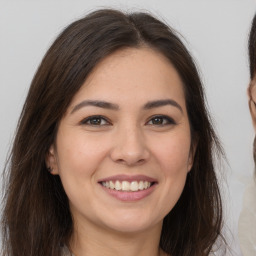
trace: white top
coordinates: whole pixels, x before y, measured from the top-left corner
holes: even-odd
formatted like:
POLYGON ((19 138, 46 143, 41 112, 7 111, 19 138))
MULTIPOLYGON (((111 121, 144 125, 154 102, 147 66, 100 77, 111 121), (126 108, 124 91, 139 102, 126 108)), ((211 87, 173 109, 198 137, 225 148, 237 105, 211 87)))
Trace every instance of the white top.
POLYGON ((238 233, 240 245, 243 255, 248 256, 255 256, 256 254, 256 181, 252 180, 245 189, 243 201, 243 207, 239 218, 238 229, 238 233))
POLYGON ((65 245, 62 249, 62 256, 74 256, 65 245))

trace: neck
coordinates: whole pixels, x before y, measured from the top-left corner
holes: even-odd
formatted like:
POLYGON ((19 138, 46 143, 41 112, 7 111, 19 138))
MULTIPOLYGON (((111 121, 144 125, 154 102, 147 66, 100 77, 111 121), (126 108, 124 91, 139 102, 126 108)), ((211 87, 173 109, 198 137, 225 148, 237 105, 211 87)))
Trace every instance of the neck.
POLYGON ((166 255, 160 250, 159 245, 160 237, 161 233, 162 223, 161 223, 147 230, 127 233, 119 232, 114 230, 104 229, 98 227, 87 225, 83 227, 82 225, 75 225, 74 229, 74 233, 70 245, 72 251, 75 256, 103 256, 138 256, 142 255, 153 256, 162 256, 166 255))

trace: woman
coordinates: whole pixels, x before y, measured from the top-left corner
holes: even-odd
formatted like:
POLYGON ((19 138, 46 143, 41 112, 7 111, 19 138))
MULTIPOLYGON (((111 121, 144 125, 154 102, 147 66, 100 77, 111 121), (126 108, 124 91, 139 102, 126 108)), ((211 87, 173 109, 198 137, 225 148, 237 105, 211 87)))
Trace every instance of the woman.
MULTIPOLYGON (((247 256, 252 256, 256 255, 256 193, 255 172, 254 176, 251 181, 247 186, 245 190, 243 202, 243 207, 240 215, 239 222, 239 237, 242 253, 247 256)), ((256 129, 256 104, 255 106, 256 98, 256 37, 256 14, 253 19, 250 33, 248 46, 249 50, 250 73, 250 77, 251 81, 248 89, 249 101, 249 107, 253 123, 254 129, 256 129)), ((253 152, 254 160, 256 163, 256 137, 253 144, 253 152)))
POLYGON ((145 255, 149 256, 164 255, 178 256, 193 255, 209 255, 217 239, 221 237, 222 217, 222 205, 213 162, 213 151, 221 152, 218 140, 210 123, 204 100, 203 88, 195 65, 191 56, 173 30, 149 14, 141 13, 126 14, 113 10, 99 10, 73 23, 62 32, 47 52, 32 82, 20 119, 10 159, 8 184, 3 219, 3 255, 38 255, 145 255))

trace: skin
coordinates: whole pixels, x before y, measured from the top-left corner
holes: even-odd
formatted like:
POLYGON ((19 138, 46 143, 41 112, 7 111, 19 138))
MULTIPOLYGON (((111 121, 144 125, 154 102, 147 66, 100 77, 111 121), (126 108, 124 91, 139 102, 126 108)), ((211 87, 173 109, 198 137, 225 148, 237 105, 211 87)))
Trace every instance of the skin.
MULTIPOLYGON (((256 131, 256 76, 254 76, 254 77, 251 81, 249 85, 248 89, 249 105, 250 112, 254 129, 255 133, 256 131)), ((255 163, 256 161, 256 137, 254 138, 253 147, 253 156, 255 163)))
POLYGON ((256 75, 253 80, 252 80, 248 89, 249 101, 249 107, 251 115, 254 128, 255 132, 256 130, 256 105, 255 107, 256 99, 256 75))
POLYGON ((52 169, 52 174, 60 176, 62 182, 70 203, 70 208, 74 221, 74 234, 70 243, 72 250, 76 256, 91 255, 120 255, 124 256, 141 255, 155 256, 160 255, 165 255, 159 248, 159 243, 163 219, 174 206, 178 200, 183 190, 187 174, 192 167, 193 159, 190 130, 185 101, 182 82, 178 74, 170 62, 162 54, 145 47, 137 49, 132 48, 120 50, 105 58, 95 68, 73 99, 59 125, 55 144, 50 147, 46 162, 52 169), (157 181, 149 195, 139 200, 131 201, 122 201, 110 195, 98 181, 118 174, 125 175, 145 175, 157 181), (81 102, 88 101, 102 101, 114 104, 115 109, 89 105, 81 102), (171 104, 160 106, 145 107, 149 102, 163 100, 172 100, 171 104), (102 115, 104 119, 96 118, 97 124, 87 117, 102 115), (161 117, 154 118, 155 114, 161 117))

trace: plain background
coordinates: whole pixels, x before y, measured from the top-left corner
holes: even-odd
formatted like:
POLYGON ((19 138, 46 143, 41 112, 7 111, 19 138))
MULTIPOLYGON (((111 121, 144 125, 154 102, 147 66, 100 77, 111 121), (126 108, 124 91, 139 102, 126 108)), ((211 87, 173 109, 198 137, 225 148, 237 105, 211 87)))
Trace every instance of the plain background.
POLYGON ((252 145, 254 134, 251 123, 248 107, 246 90, 249 82, 249 70, 247 54, 247 43, 249 30, 252 18, 256 10, 256 2, 252 0, 138 0, 124 1, 120 0, 48 1, 26 1, 0 0, 0 146, 0 170, 4 169, 4 163, 13 138, 16 124, 32 78, 44 54, 55 38, 63 28, 73 21, 93 10, 103 7, 113 7, 129 11, 150 11, 158 17, 180 32, 186 45, 194 57, 198 65, 205 88, 210 112, 227 157, 227 162, 223 164, 221 170, 225 175, 226 179, 223 183, 224 190, 223 194, 226 211, 226 227, 232 234, 229 238, 234 255, 241 255, 237 238, 237 222, 241 210, 243 193, 246 185, 251 178, 253 172, 252 145))

